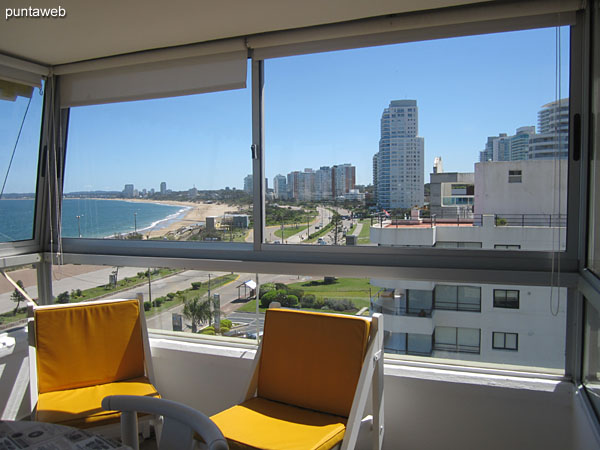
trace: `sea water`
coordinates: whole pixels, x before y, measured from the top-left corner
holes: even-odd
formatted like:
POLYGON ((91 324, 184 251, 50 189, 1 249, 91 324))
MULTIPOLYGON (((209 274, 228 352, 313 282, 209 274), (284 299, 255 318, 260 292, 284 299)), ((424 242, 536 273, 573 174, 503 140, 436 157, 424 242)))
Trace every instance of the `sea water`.
MULTIPOLYGON (((134 202, 121 200, 85 199, 64 199, 62 214, 62 237, 78 237, 81 231, 81 237, 88 238, 103 238, 136 231, 142 232, 152 229, 159 229, 184 214, 188 208, 180 206, 141 202, 134 202)), ((5 242, 32 239, 35 210, 35 202, 31 199, 4 200, 0 201, 0 242, 5 242)))

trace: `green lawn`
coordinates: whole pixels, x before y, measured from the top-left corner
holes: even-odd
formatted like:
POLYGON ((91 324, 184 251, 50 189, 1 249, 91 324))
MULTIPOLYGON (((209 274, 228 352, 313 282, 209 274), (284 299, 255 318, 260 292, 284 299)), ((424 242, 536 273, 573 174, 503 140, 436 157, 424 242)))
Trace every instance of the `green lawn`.
POLYGON ((298 225, 300 226, 296 227, 293 225, 288 225, 283 229, 283 237, 282 234, 282 230, 280 229, 279 229, 274 232, 275 236, 280 237, 278 238, 286 239, 290 237, 307 229, 307 225, 298 225))
POLYGON ((360 234, 359 232, 358 239, 358 244, 369 244, 370 242, 370 228, 371 220, 369 219, 363 219, 362 221, 361 219, 362 227, 360 234))
MULTIPOLYGON (((330 298, 345 299, 351 300, 358 309, 370 306, 370 296, 371 292, 376 292, 378 288, 371 286, 368 278, 337 278, 332 284, 325 284, 323 279, 314 279, 309 281, 287 284, 290 288, 303 290, 305 294, 313 294, 318 299, 330 298)), ((253 299, 237 310, 241 312, 255 312, 256 308, 256 301, 253 299)), ((260 312, 264 312, 264 308, 259 308, 260 312)), ((330 313, 335 311, 326 310, 330 313)))
POLYGON ((318 298, 350 298, 354 300, 356 298, 364 298, 368 300, 370 293, 373 289, 368 278, 337 278, 332 284, 325 284, 323 279, 314 279, 310 281, 293 283, 288 285, 290 288, 301 289, 307 294, 313 294, 318 298))

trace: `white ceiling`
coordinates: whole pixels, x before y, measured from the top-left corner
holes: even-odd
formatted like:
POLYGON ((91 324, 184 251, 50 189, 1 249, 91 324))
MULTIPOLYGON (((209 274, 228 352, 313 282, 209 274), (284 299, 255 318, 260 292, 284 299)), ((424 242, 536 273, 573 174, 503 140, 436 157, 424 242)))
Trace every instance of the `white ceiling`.
POLYGON ((468 3, 476 3, 482 0, 227 0, 28 0, 2 0, 0 13, 5 15, 5 8, 37 7, 42 8, 63 6, 67 13, 66 18, 0 18, 0 53, 47 65, 55 65, 138 51, 295 28, 450 6, 468 3))

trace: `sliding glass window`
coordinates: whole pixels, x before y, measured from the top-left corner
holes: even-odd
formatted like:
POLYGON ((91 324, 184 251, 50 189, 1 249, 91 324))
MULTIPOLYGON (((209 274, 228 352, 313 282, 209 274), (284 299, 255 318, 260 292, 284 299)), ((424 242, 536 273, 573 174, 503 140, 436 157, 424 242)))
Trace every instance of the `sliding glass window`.
POLYGON ((34 239, 35 198, 37 173, 37 165, 40 141, 41 120, 43 103, 43 88, 37 88, 0 80, 0 242, 12 242, 34 239))
POLYGON ((168 98, 97 105, 71 107, 70 112, 62 213, 62 237, 73 238, 214 242, 251 242, 253 200, 252 165, 249 151, 251 140, 251 111, 250 88, 168 98))
POLYGON ((565 250, 569 122, 569 27, 560 27, 462 37, 270 59, 265 61, 265 172, 268 180, 265 243, 285 244, 340 245, 554 251, 565 250))

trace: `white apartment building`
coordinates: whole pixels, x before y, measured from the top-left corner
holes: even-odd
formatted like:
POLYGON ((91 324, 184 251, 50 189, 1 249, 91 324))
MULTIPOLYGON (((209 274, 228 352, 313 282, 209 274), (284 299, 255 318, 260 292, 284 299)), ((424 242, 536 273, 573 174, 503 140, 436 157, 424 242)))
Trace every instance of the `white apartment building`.
MULTIPOLYGON (((423 355, 439 358, 456 358, 459 352, 461 359, 489 363, 559 368, 562 363, 566 325, 566 289, 560 288, 506 285, 471 284, 372 279, 371 283, 384 289, 371 299, 372 311, 385 313, 386 351, 404 354, 423 355)), ((475 216, 472 223, 453 224, 436 222, 422 223, 384 222, 370 228, 370 240, 380 246, 405 247, 467 248, 489 250, 529 250, 540 251, 565 250, 566 218, 555 213, 566 211, 566 166, 562 174, 560 160, 536 161, 494 161, 475 164, 475 174, 441 173, 431 174, 431 205, 441 205, 460 198, 468 202, 467 186, 474 187, 475 216), (563 196, 560 210, 556 202, 563 196)))
POLYGON ((564 98, 544 105, 538 113, 538 127, 539 133, 534 136, 530 139, 529 150, 529 159, 542 159, 567 158, 568 153, 569 105, 569 98, 564 98))
MULTIPOLYGON (((506 285, 444 283, 398 280, 371 279, 371 283, 384 289, 372 298, 371 310, 385 314, 386 351, 404 354, 423 355, 439 358, 456 358, 459 352, 461 359, 480 362, 557 368, 561 367, 564 350, 564 336, 566 325, 566 289, 560 288, 506 285)), ((388 222, 370 228, 370 240, 381 246, 460 248, 474 248, 502 250, 552 250, 559 234, 563 247, 566 231, 564 227, 554 227, 496 225, 494 215, 484 215, 481 226, 429 225, 394 225, 388 222)))
POLYGON ((372 311, 384 313, 385 339, 384 345, 386 352, 413 355, 430 356, 435 358, 452 359, 459 357, 464 360, 487 363, 542 367, 556 369, 561 368, 565 345, 564 337, 566 326, 566 289, 517 285, 464 284, 372 279, 371 283, 385 289, 372 299, 372 311))
POLYGON ((378 206, 385 209, 402 208, 408 208, 424 205, 424 168, 423 164, 424 152, 424 139, 418 136, 418 110, 416 100, 398 100, 390 102, 389 107, 384 109, 381 119, 381 136, 379 146, 379 152, 375 155, 374 168, 374 177, 373 181, 376 188, 378 206))

